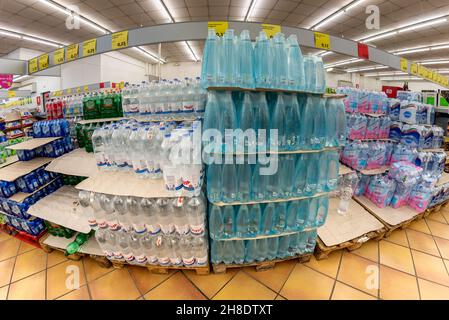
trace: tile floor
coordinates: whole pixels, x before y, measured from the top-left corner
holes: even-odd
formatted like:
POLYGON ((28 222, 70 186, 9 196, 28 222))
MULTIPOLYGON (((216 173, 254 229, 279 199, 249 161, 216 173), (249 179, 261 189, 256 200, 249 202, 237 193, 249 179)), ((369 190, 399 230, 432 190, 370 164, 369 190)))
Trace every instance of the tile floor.
POLYGON ((46 253, 18 240, 0 232, 0 299, 75 299, 79 300, 96 299, 271 299, 333 299, 337 300, 354 299, 445 299, 449 300, 449 207, 422 220, 412 223, 408 229, 395 231, 390 237, 379 242, 370 241, 354 252, 340 251, 332 253, 328 259, 317 261, 313 256, 310 262, 301 265, 291 261, 277 264, 274 269, 262 272, 255 272, 254 268, 229 269, 226 274, 211 274, 207 276, 199 276, 189 271, 173 271, 166 275, 150 274, 145 268, 135 267, 128 267, 121 269, 104 269, 88 258, 78 262, 68 260, 59 252, 46 253), (72 291, 74 278, 73 270, 80 270, 77 278, 80 288, 72 291))

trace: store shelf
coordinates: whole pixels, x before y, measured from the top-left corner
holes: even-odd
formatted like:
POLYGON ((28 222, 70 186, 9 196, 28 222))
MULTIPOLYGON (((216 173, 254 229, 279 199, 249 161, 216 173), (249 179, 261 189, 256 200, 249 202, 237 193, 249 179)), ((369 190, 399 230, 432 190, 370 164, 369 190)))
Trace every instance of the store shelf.
POLYGON ((117 84, 116 83, 106 82, 100 82, 102 83, 98 83, 86 85, 78 87, 70 88, 64 90, 56 91, 50 93, 50 98, 52 98, 70 95, 80 94, 106 89, 116 88, 117 84))
POLYGON ((449 114, 449 108, 445 107, 436 107, 435 110, 435 112, 444 113, 449 114))
MULTIPOLYGON (((207 90, 212 91, 236 91, 257 92, 264 92, 285 93, 291 93, 306 94, 315 95, 319 96, 324 97, 325 95, 324 93, 317 93, 309 92, 301 90, 276 89, 272 88, 256 88, 252 89, 252 88, 230 87, 208 87, 207 90)), ((327 97, 334 97, 334 95, 326 95, 327 97)), ((337 95, 341 98, 344 98, 344 96, 340 97, 340 95, 337 95)))
POLYGON ((184 196, 192 196, 183 189, 180 194, 174 192, 166 191, 163 179, 145 179, 139 178, 132 172, 100 172, 85 180, 76 186, 76 189, 113 195, 124 196, 132 196, 150 198, 170 198, 184 196))
POLYGON ((256 204, 273 203, 278 203, 294 201, 306 199, 314 198, 327 195, 330 193, 328 192, 320 192, 322 193, 317 193, 311 196, 295 197, 284 198, 271 200, 251 201, 245 202, 238 201, 232 202, 211 202, 213 205, 218 206, 227 206, 248 205, 256 204))
POLYGON ((35 170, 52 161, 54 159, 50 158, 38 157, 40 158, 35 158, 29 161, 18 161, 0 169, 0 181, 6 181, 11 182, 35 170))
MULTIPOLYGON (((49 236, 42 242, 48 246, 65 250, 67 246, 75 240, 76 236, 71 237, 73 238, 68 239, 51 235, 47 235, 49 236)), ((99 256, 104 256, 104 254, 95 238, 95 236, 91 236, 87 242, 80 247, 80 253, 89 254, 99 256)))
POLYGON ((32 150, 45 145, 61 138, 62 137, 51 137, 47 138, 35 138, 10 146, 6 147, 6 149, 15 150, 32 150))
POLYGON ((110 118, 98 119, 84 120, 78 121, 79 124, 84 125, 94 123, 111 122, 119 121, 127 118, 121 117, 117 117, 115 118, 110 118))
POLYGON ((326 247, 340 246, 345 243, 357 239, 355 243, 362 243, 370 239, 366 235, 371 232, 376 232, 381 230, 385 227, 381 222, 372 215, 359 204, 351 198, 347 215, 342 215, 337 212, 338 207, 340 202, 340 198, 332 198, 329 202, 329 206, 328 215, 324 226, 318 228, 318 236, 326 247))
POLYGON ((28 209, 29 214, 57 224, 62 226, 79 232, 86 233, 90 232, 91 230, 86 218, 82 214, 79 208, 78 196, 78 192, 73 186, 64 186, 53 193, 40 200, 28 209))
POLYGON ((392 207, 388 206, 384 208, 380 208, 376 206, 373 202, 364 196, 356 197, 355 196, 355 200, 362 206, 377 218, 385 224, 389 226, 397 226, 401 224, 412 220, 421 214, 421 213, 414 210, 406 206, 401 207, 396 209, 392 207))
POLYGON ((265 235, 261 235, 254 237, 242 237, 222 238, 218 239, 210 237, 215 241, 235 241, 252 240, 265 239, 274 238, 292 235, 298 233, 311 231, 316 229, 318 228, 306 228, 303 230, 295 231, 283 232, 276 234, 265 235))
POLYGON ((79 148, 53 160, 46 168, 46 172, 47 171, 69 175, 85 177, 89 177, 93 176, 99 172, 97 166, 94 154, 86 152, 84 148, 79 148))

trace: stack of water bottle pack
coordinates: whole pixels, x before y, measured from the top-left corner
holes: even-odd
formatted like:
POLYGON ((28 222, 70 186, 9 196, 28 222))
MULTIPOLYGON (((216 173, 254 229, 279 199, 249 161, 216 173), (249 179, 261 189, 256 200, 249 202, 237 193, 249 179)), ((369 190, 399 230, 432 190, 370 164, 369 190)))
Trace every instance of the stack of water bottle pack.
POLYGON ((116 196, 85 191, 81 191, 79 195, 83 213, 91 226, 96 231, 95 235, 98 242, 108 259, 116 261, 139 265, 181 266, 194 267, 206 266, 208 262, 208 240, 205 225, 206 199, 202 196, 187 198, 144 198, 128 196, 116 196))
POLYGON ((104 126, 96 129, 92 136, 95 156, 99 170, 104 171, 112 171, 133 172, 138 178, 147 179, 163 179, 166 191, 173 192, 173 196, 190 195, 199 195, 202 187, 203 171, 200 148, 200 142, 194 141, 195 130, 199 130, 196 122, 183 122, 179 123, 173 122, 161 122, 141 123, 134 121, 126 121, 104 126), (198 147, 194 146, 198 142, 198 147))
POLYGON ((346 95, 344 102, 346 112, 351 113, 379 114, 388 114, 389 102, 387 95, 384 92, 380 92, 358 89, 347 87, 337 87, 337 93, 346 95))
POLYGON ((186 77, 183 81, 176 79, 171 81, 165 80, 150 82, 151 83, 143 82, 139 85, 127 85, 122 92, 124 115, 128 117, 142 116, 144 118, 150 117, 153 120, 180 119, 184 118, 188 115, 199 116, 203 115, 206 102, 206 91, 201 88, 199 77, 192 79, 186 77))
POLYGON ((214 29, 210 29, 205 46, 201 80, 204 88, 217 87, 257 88, 302 91, 312 93, 325 93, 325 75, 323 61, 319 56, 309 56, 303 57, 295 34, 291 35, 286 39, 283 33, 278 33, 270 40, 264 31, 260 32, 254 44, 251 41, 249 30, 243 30, 239 37, 234 35, 234 30, 228 28, 222 38, 217 36, 214 29))

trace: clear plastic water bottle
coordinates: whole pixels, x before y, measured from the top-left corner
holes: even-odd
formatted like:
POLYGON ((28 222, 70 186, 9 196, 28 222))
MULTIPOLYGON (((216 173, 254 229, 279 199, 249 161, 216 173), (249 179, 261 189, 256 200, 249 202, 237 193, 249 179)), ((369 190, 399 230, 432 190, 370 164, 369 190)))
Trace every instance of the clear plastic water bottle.
POLYGON ((245 256, 245 245, 244 241, 240 240, 236 240, 238 241, 232 241, 234 249, 234 263, 238 264, 242 264, 244 262, 245 256))
POLYGON ((307 171, 307 169, 311 155, 306 153, 304 154, 299 154, 297 157, 295 167, 294 182, 295 180, 293 187, 293 194, 298 197, 300 197, 304 195, 306 191, 307 171))
POLYGON ((223 262, 223 241, 211 241, 211 262, 215 264, 219 264, 219 263, 223 262))
POLYGON ((130 246, 131 238, 130 234, 126 231, 122 229, 123 230, 120 230, 117 236, 118 238, 118 248, 122 255, 124 259, 127 263, 131 263, 133 262, 135 258, 132 251, 130 246))
POLYGON ((223 238, 232 238, 235 234, 235 223, 234 210, 233 206, 225 206, 223 210, 222 216, 223 222, 223 238))
POLYGON ((186 215, 188 222, 190 226, 190 232, 194 235, 200 235, 204 234, 205 230, 205 214, 206 208, 205 199, 202 197, 192 197, 187 203, 187 208, 186 215))
POLYGON ((203 266, 207 264, 208 260, 208 249, 207 242, 203 236, 193 236, 192 243, 192 251, 193 255, 195 258, 195 265, 199 266, 203 266))
POLYGON ((161 230, 165 235, 170 234, 174 231, 173 219, 170 213, 169 207, 170 205, 168 200, 164 198, 158 198, 156 201, 156 205, 155 207, 158 219, 158 223, 160 226, 161 230))
POLYGON ((226 264, 232 264, 234 261, 234 250, 233 241, 223 241, 222 244, 222 261, 226 264))
POLYGON ((305 82, 306 88, 306 92, 314 93, 316 91, 317 83, 317 77, 316 79, 317 73, 315 67, 314 58, 310 55, 306 55, 304 58, 304 65, 305 77, 306 81, 305 82))
POLYGON ((92 137, 92 143, 95 157, 98 169, 101 171, 105 171, 106 164, 104 152, 103 130, 102 128, 98 128, 93 132, 92 137))
POLYGON ((285 108, 285 121, 286 121, 285 125, 286 145, 285 149, 291 151, 299 149, 299 144, 300 130, 299 125, 301 121, 300 108, 298 102, 297 95, 293 94, 289 95, 285 94, 284 96, 285 108))
POLYGON ((223 37, 222 42, 221 59, 219 65, 220 72, 219 75, 219 85, 226 86, 231 86, 235 85, 236 71, 236 59, 237 55, 236 53, 237 49, 234 43, 234 30, 230 29, 227 29, 223 37))
POLYGON ((258 239, 256 240, 257 252, 257 256, 256 261, 263 261, 267 259, 268 255, 268 239, 266 238, 261 238, 263 239, 258 239))
POLYGON ((222 200, 225 202, 232 202, 237 200, 238 183, 236 165, 232 164, 224 164, 223 167, 221 192, 222 196, 222 200))
POLYGON ((268 106, 265 93, 261 92, 262 93, 256 93, 253 99, 254 103, 253 113, 254 115, 254 124, 257 136, 257 151, 261 152, 267 150, 267 144, 269 140, 270 118, 268 106), (263 130, 265 131, 263 135, 263 130))
POLYGON ((157 258, 158 264, 159 264, 163 266, 169 265, 170 261, 170 248, 169 237, 164 237, 166 236, 158 235, 155 242, 157 250, 157 258))
POLYGON ((149 264, 156 264, 157 262, 156 250, 155 245, 155 238, 153 234, 147 233, 140 240, 143 252, 149 264))

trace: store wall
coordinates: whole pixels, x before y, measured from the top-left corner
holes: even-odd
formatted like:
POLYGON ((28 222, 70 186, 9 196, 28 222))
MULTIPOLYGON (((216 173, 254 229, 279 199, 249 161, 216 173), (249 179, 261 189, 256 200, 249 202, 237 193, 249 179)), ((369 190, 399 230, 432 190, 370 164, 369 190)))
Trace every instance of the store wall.
POLYGON ((94 56, 78 60, 61 65, 61 83, 62 89, 72 88, 83 85, 97 83, 101 82, 101 56, 99 55, 94 56))
POLYGON ((112 82, 119 82, 123 81, 133 83, 139 83, 143 81, 148 81, 148 64, 139 60, 133 58, 123 54, 119 52, 112 52, 101 55, 101 82, 111 81, 112 82))
POLYGON ((161 65, 161 77, 165 79, 169 79, 170 80, 175 78, 182 79, 185 77, 197 77, 201 75, 201 66, 202 66, 201 62, 181 62, 179 63, 169 63, 161 65))
MULTIPOLYGON (((424 81, 409 81, 408 84, 410 90, 412 91, 433 90, 437 91, 438 90, 447 90, 447 88, 445 88, 436 84, 430 82, 424 81)), ((404 81, 383 81, 383 85, 394 86, 403 87, 404 83, 404 81)))
POLYGON ((328 87, 336 88, 338 85, 338 81, 341 80, 345 81, 352 82, 354 86, 359 85, 359 88, 364 89, 371 90, 380 91, 382 87, 381 81, 375 79, 370 77, 363 77, 358 74, 353 73, 349 73, 339 74, 330 72, 326 74, 326 79, 328 87))
POLYGON ((44 52, 39 51, 25 48, 19 48, 15 50, 6 55, 5 58, 23 60, 28 60, 38 56, 44 53, 44 52))

